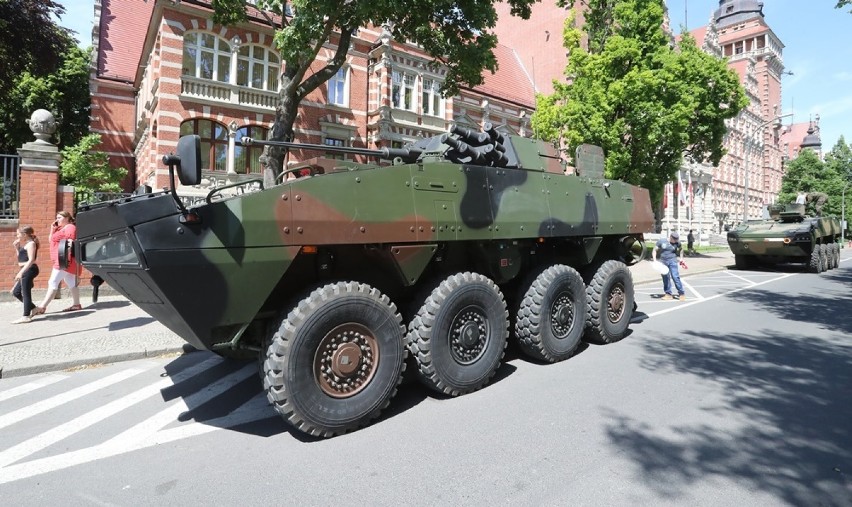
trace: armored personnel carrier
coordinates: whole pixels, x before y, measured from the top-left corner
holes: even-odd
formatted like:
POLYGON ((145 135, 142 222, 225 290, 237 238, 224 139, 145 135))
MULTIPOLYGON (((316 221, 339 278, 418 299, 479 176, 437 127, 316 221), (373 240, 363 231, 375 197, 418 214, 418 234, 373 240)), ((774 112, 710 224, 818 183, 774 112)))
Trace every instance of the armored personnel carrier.
POLYGON ((276 144, 291 150, 319 150, 380 159, 376 164, 317 157, 288 168, 277 183, 257 191, 228 195, 226 186, 212 190, 201 204, 186 207, 175 191, 175 173, 184 186, 196 185, 201 177, 199 138, 181 137, 174 155, 165 156, 173 189, 81 207, 77 216, 79 258, 85 267, 195 347, 230 357, 258 356, 268 400, 290 425, 306 433, 327 437, 358 428, 376 418, 395 393, 408 361, 426 386, 449 395, 462 395, 486 386, 501 363, 511 328, 522 350, 540 361, 555 362, 572 356, 581 339, 598 343, 614 342, 625 336, 634 306, 634 289, 628 265, 643 259, 643 233, 652 231, 654 220, 648 190, 603 178, 603 150, 586 144, 577 151, 575 174, 566 174, 555 149, 541 141, 500 134, 491 126, 480 132, 461 128, 396 149, 371 150, 246 139, 245 144, 276 144))
POLYGON ((738 269, 750 269, 762 264, 769 265, 784 263, 803 263, 812 273, 820 273, 839 266, 840 248, 839 242, 841 230, 839 221, 832 217, 810 216, 806 214, 806 204, 770 205, 768 209, 771 219, 744 223, 728 233, 727 238, 730 247, 735 256, 735 264, 738 269))

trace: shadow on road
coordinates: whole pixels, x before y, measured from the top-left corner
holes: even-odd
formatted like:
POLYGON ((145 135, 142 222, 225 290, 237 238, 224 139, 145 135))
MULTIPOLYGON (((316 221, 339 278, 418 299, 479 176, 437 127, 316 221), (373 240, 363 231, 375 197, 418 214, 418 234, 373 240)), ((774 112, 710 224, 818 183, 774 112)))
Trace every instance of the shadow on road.
MULTIPOLYGON (((614 421, 607 430, 616 447, 630 455, 647 479, 644 484, 660 489, 660 493, 674 499, 694 483, 705 483, 712 477, 725 478, 757 491, 763 491, 791 505, 852 505, 852 341, 837 333, 821 339, 766 331, 725 336, 688 331, 644 343, 643 367, 656 371, 697 376, 704 382, 718 384, 723 394, 722 405, 707 410, 735 413, 742 424, 722 429, 704 423, 673 426, 674 437, 661 436, 660 430, 617 413, 608 414, 614 421)), ((812 321, 823 322, 816 309, 824 303, 805 301, 801 314, 811 314, 812 321)), ((755 295, 755 300, 765 302, 770 310, 782 312, 792 301, 764 301, 755 295)))

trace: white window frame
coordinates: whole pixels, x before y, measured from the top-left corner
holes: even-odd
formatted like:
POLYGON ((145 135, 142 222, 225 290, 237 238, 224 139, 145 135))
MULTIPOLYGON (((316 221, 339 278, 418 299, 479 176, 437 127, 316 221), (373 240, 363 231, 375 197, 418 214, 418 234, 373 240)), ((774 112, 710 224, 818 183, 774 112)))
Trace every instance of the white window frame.
POLYGON ((250 88, 277 92, 279 88, 279 78, 281 67, 281 61, 280 56, 273 51, 263 46, 255 44, 248 44, 240 47, 239 51, 237 51, 237 69, 235 77, 235 84, 250 88), (263 74, 260 87, 254 85, 254 74, 258 64, 263 74), (239 71, 241 64, 246 66, 245 82, 241 82, 240 71, 239 71), (256 58, 254 55, 257 49, 262 51, 263 58, 256 58))
POLYGON ((436 79, 430 78, 423 78, 422 105, 424 115, 439 117, 445 116, 445 104, 444 99, 440 93, 440 84, 436 79))
POLYGON ((415 112, 417 107, 417 99, 415 91, 417 82, 417 77, 414 73, 395 70, 392 73, 392 80, 391 101, 393 108, 415 112))
POLYGON ((342 65, 338 72, 327 81, 328 101, 329 104, 342 107, 349 107, 349 68, 342 65))
POLYGON ((183 51, 183 74, 202 79, 207 79, 220 82, 230 82, 232 48, 228 41, 208 32, 198 31, 192 31, 184 34, 183 42, 184 46, 183 51), (212 57, 212 69, 209 77, 203 75, 202 60, 202 54, 212 57), (213 41, 213 48, 204 44, 205 37, 213 41), (219 73, 220 67, 225 69, 226 75, 220 77, 219 73), (191 57, 195 61, 189 62, 185 61, 190 54, 195 55, 191 57), (186 67, 187 63, 192 63, 194 67, 190 69, 186 67), (220 60, 224 60, 224 65, 220 65, 220 60))

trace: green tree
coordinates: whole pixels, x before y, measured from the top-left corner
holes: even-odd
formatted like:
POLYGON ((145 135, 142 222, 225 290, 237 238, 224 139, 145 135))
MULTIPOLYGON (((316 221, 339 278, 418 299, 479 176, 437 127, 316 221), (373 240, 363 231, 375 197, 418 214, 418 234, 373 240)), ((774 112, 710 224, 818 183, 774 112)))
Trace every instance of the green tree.
POLYGON ((52 20, 51 15, 61 17, 66 11, 61 4, 53 0, 0 0, 0 42, 0 99, 4 99, 9 90, 25 71, 37 76, 43 76, 52 72, 59 66, 64 52, 75 43, 69 30, 60 27, 52 20))
POLYGON ((838 0, 835 9, 839 9, 845 6, 852 5, 852 0, 838 0))
MULTIPOLYGON (((474 86, 482 83, 482 70, 495 71, 498 64, 492 50, 496 47, 496 36, 490 31, 496 24, 495 0, 423 0, 416 2, 389 1, 317 0, 255 0, 250 3, 269 15, 266 20, 275 30, 275 41, 284 62, 280 98, 270 136, 274 140, 290 140, 299 104, 309 93, 335 75, 345 60, 354 32, 361 27, 369 25, 379 26, 391 19, 390 29, 395 40, 416 42, 448 71, 441 91, 447 96, 455 95, 462 85, 474 86), (311 69, 321 48, 327 43, 336 47, 334 55, 320 69, 311 69)), ((247 20, 247 0, 213 0, 214 21, 227 27, 247 20)), ((531 5, 539 0, 509 0, 512 15, 529 18, 531 5)), ((267 150, 268 166, 277 175, 283 162, 281 150, 267 150)))
POLYGON ((63 158, 60 164, 60 177, 63 184, 73 186, 75 191, 75 204, 93 201, 95 192, 117 193, 122 191, 121 182, 127 175, 127 169, 110 167, 107 154, 101 151, 93 150, 102 142, 99 134, 89 134, 81 139, 77 144, 64 148, 61 152, 63 158))
POLYGON ((580 143, 598 144, 606 151, 606 175, 648 188, 655 202, 659 202, 663 185, 672 178, 681 166, 684 155, 695 161, 708 161, 716 166, 724 153, 722 145, 726 131, 725 120, 736 116, 748 101, 736 73, 727 68, 726 62, 700 50, 691 36, 685 32, 676 48, 662 28, 664 7, 662 0, 588 0, 587 24, 582 29, 575 27, 572 19, 567 19, 563 36, 570 60, 565 71, 568 83, 554 82, 555 91, 551 96, 537 96, 537 110, 532 119, 533 129, 539 137, 557 142, 572 154, 580 143), (583 47, 584 34, 589 39, 588 49, 583 47))
POLYGON ((12 153, 24 143, 33 140, 33 135, 26 121, 35 109, 44 109, 51 111, 59 121, 59 126, 53 142, 65 146, 76 144, 89 131, 89 116, 91 108, 91 99, 89 93, 89 70, 90 50, 84 50, 76 46, 70 46, 63 54, 59 67, 50 73, 40 76, 26 71, 19 77, 0 103, 0 153, 12 153))
POLYGON ((841 136, 833 148, 825 155, 825 163, 831 166, 846 182, 852 182, 852 145, 847 144, 843 136, 841 136))
POLYGON ((834 165, 825 163, 811 150, 801 150, 798 156, 787 164, 781 187, 781 191, 778 196, 778 203, 787 203, 794 202, 798 193, 823 192, 829 197, 822 210, 823 215, 832 215, 841 216, 841 194, 843 186, 843 179, 834 165))

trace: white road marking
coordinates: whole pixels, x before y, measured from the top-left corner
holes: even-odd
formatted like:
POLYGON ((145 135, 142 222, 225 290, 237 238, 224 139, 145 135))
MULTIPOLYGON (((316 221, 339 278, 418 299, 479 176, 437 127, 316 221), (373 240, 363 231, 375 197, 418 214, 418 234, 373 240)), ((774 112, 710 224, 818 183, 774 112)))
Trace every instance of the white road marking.
POLYGON ((709 301, 731 294, 759 286, 789 277, 798 275, 798 273, 782 274, 775 278, 756 283, 752 283, 751 285, 737 288, 699 300, 682 302, 679 304, 675 304, 670 308, 647 314, 647 317, 652 317, 660 315, 701 303, 709 301))
POLYGON ((726 271, 729 275, 734 277, 737 278, 742 281, 750 284, 752 285, 756 284, 753 281, 729 271, 726 271))
POLYGON ((119 382, 123 381, 144 371, 142 368, 128 368, 117 373, 52 397, 4 415, 0 415, 0 429, 47 411, 119 382))
POLYGON ((37 436, 16 445, 0 453, 0 469, 8 465, 16 462, 89 427, 136 404, 145 399, 155 395, 165 388, 180 382, 204 371, 222 362, 219 358, 213 358, 181 371, 173 376, 164 378, 158 381, 91 411, 61 425, 53 428, 37 436))
POLYGON ((694 287, 685 280, 682 279, 681 282, 684 288, 689 290, 694 296, 694 298, 701 300, 705 299, 694 287))
MULTIPOLYGON (((248 377, 256 374, 257 365, 250 364, 222 378, 203 389, 181 399, 169 407, 118 435, 100 444, 87 448, 7 466, 0 469, 0 484, 11 482, 134 451, 158 444, 157 434, 168 424, 174 422, 181 413, 189 410, 188 406, 199 406, 220 395, 248 377)), ((233 420, 242 423, 268 417, 269 411, 259 412, 255 406, 250 416, 238 414, 240 409, 232 412, 233 420), (243 417, 254 417, 254 419, 242 421, 243 417)), ((208 422, 198 423, 189 423, 205 427, 197 430, 197 435, 223 428, 219 426, 210 426, 208 422)), ((174 432, 174 435, 186 434, 191 436, 192 430, 183 430, 187 433, 174 432)), ((242 406, 248 406, 256 397, 242 406)))
POLYGON ((28 393, 40 388, 47 386, 67 378, 67 375, 49 375, 37 379, 29 383, 20 385, 14 388, 9 389, 0 393, 0 401, 4 401, 20 395, 28 393))

